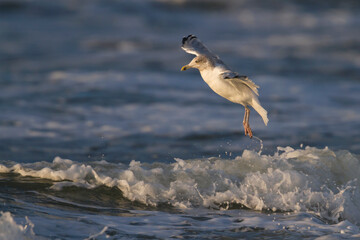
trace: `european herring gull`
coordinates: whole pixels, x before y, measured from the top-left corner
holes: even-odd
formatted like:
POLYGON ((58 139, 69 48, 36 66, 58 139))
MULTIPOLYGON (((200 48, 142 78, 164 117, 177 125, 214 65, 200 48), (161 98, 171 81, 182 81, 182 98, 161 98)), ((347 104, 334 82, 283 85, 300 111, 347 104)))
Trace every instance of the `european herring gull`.
POLYGON ((192 35, 182 38, 182 49, 190 54, 196 55, 189 64, 182 67, 180 71, 184 71, 190 68, 198 68, 203 79, 214 92, 232 102, 240 104, 245 107, 245 111, 243 123, 245 134, 252 138, 253 134, 249 124, 250 110, 248 106, 250 106, 255 109, 262 118, 266 126, 268 122, 267 112, 261 105, 257 96, 259 95, 257 90, 259 87, 246 76, 242 76, 235 72, 225 65, 221 59, 210 51, 196 36, 192 35))

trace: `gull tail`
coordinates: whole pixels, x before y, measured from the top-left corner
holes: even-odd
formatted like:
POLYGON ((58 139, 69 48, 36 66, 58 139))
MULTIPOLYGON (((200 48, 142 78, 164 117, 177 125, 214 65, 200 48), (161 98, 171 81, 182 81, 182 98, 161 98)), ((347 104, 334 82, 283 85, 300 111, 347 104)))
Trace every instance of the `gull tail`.
POLYGON ((253 99, 252 101, 252 105, 251 105, 258 113, 262 118, 264 122, 265 125, 267 126, 269 120, 268 119, 267 115, 267 111, 261 106, 259 101, 257 100, 259 99, 253 99))

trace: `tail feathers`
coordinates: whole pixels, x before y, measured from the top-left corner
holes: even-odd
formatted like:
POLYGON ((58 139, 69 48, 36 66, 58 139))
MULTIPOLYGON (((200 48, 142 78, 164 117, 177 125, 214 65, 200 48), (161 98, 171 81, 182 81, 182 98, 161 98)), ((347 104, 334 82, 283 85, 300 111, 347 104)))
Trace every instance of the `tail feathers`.
POLYGON ((265 125, 267 126, 269 120, 268 119, 267 115, 267 111, 262 107, 258 101, 254 100, 252 102, 252 106, 259 114, 262 118, 264 122, 265 125))

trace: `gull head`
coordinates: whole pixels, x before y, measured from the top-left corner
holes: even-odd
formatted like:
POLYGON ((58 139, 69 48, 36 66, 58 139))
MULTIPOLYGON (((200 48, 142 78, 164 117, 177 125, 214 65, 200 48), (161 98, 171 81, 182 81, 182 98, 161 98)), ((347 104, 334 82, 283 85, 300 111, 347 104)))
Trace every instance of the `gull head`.
POLYGON ((201 71, 209 67, 212 67, 211 61, 206 57, 202 55, 198 55, 200 56, 195 57, 190 63, 186 65, 181 68, 181 71, 184 71, 190 68, 196 68, 201 71))

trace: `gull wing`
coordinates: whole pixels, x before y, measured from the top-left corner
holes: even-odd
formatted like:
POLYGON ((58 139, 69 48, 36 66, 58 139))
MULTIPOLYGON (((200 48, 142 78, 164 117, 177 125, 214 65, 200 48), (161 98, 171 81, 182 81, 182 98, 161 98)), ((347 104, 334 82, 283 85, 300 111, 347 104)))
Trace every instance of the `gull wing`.
POLYGON ((239 89, 245 85, 251 89, 255 94, 259 96, 258 89, 260 87, 253 82, 246 76, 240 76, 238 73, 230 71, 226 71, 220 75, 221 77, 222 78, 229 81, 236 89, 239 89))
POLYGON ((226 70, 229 69, 220 58, 209 50, 196 36, 192 35, 188 35, 188 36, 183 38, 182 41, 182 46, 181 48, 186 52, 197 56, 201 55, 207 57, 210 62, 215 66, 218 66, 226 70))
POLYGON ((196 36, 192 35, 188 35, 187 37, 183 37, 182 41, 182 45, 181 48, 186 52, 197 56, 201 55, 205 55, 209 57, 212 57, 219 58, 211 52, 196 36))

